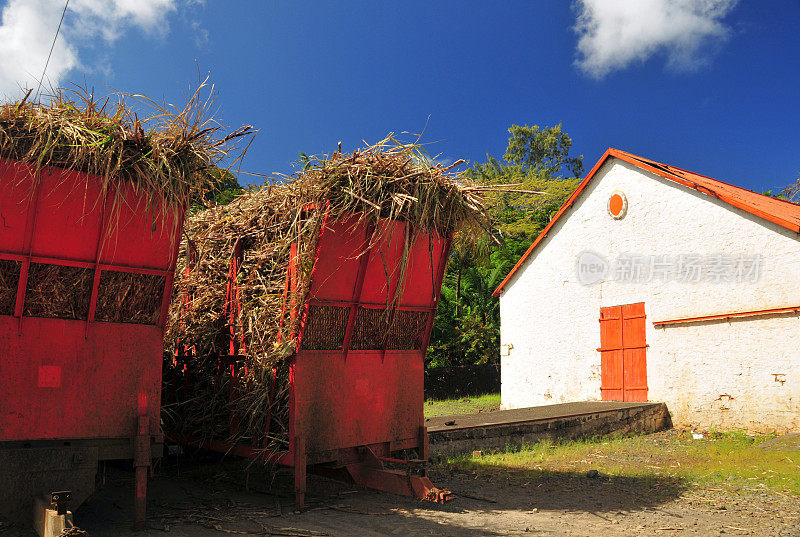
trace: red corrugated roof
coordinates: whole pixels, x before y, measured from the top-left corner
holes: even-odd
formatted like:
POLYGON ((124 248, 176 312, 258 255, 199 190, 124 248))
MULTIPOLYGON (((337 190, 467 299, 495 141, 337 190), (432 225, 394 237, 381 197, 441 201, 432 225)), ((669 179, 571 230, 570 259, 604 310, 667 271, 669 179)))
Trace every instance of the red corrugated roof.
POLYGON ((800 234, 800 205, 761 194, 702 175, 631 154, 617 149, 609 148, 582 181, 576 189, 493 293, 497 297, 517 271, 521 268, 538 245, 547 235, 564 213, 568 210, 605 162, 612 157, 626 161, 640 168, 718 199, 740 209, 800 234))

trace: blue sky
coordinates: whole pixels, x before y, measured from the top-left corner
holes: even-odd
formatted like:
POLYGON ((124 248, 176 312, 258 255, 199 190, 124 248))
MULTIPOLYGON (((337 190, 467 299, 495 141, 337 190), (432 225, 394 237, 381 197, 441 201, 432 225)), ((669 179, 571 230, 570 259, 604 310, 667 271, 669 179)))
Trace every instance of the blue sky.
MULTIPOLYGON (((85 83, 102 93, 106 86, 179 103, 200 72, 210 72, 218 94, 221 121, 233 127, 250 123, 261 130, 243 163, 245 171, 290 173, 299 153, 331 152, 341 139, 345 151, 378 140, 390 132, 426 132, 422 141, 433 142, 429 150, 444 160, 484 161, 486 153, 503 155, 511 123, 549 125, 561 122, 574 141, 573 152, 584 155, 587 170, 609 145, 757 190, 779 189, 800 177, 799 102, 800 88, 800 1, 665 0, 501 1, 308 2, 165 0, 72 0, 47 74, 51 84, 85 83), (585 26, 576 32, 580 14, 585 26)), ((0 29, 0 52, 7 58, 20 57, 18 70, 0 68, 0 88, 8 95, 40 73, 64 3, 59 0, 5 0, 0 29), (23 37, 19 50, 3 50, 4 33, 23 37), (25 20, 21 3, 32 11, 25 20)))

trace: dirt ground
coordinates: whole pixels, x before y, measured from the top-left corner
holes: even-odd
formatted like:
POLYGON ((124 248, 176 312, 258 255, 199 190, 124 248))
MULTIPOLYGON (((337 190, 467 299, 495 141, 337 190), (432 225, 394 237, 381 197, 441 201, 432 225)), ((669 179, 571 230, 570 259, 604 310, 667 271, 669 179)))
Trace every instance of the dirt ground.
MULTIPOLYGON (((132 474, 123 468, 108 468, 105 487, 75 513, 76 523, 94 537, 157 535, 193 536, 252 535, 297 537, 304 536, 409 536, 426 535, 451 536, 548 535, 585 536, 677 535, 756 535, 800 537, 800 497, 771 492, 743 494, 722 489, 691 488, 675 480, 593 477, 582 474, 555 474, 535 479, 510 474, 501 479, 453 469, 449 466, 437 466, 431 476, 435 484, 462 495, 445 505, 431 504, 385 493, 354 489, 348 485, 311 476, 309 484, 308 509, 301 513, 293 513, 289 476, 279 476, 269 489, 255 490, 260 479, 252 475, 245 480, 241 463, 183 461, 163 463, 150 485, 148 531, 137 534, 130 529, 132 517, 132 474)), ((33 534, 11 529, 0 533, 23 537, 33 534)))

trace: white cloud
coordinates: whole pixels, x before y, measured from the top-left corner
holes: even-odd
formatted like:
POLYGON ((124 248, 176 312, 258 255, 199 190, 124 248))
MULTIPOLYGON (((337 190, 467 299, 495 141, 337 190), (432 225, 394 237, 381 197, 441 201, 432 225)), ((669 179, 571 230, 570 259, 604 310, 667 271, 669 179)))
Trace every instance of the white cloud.
POLYGON ((206 0, 185 0, 184 8, 182 10, 182 14, 185 21, 190 28, 193 40, 197 48, 203 48, 207 46, 210 40, 210 36, 208 30, 202 25, 201 18, 201 13, 205 10, 206 0))
POLYGON ((166 18, 168 14, 176 9, 175 0, 72 0, 70 4, 70 11, 78 21, 79 26, 77 30, 93 36, 100 35, 107 41, 112 42, 119 38, 124 30, 129 26, 135 26, 151 34, 166 34, 169 28, 166 18))
MULTIPOLYGON (((35 87, 35 81, 41 75, 61 13, 50 0, 12 0, 2 9, 2 22, 0 26, 0 90, 4 97, 19 95, 21 87, 35 87)), ((75 47, 60 38, 55 45, 50 63, 51 80, 60 80, 63 75, 79 63, 75 47)))
POLYGON ((729 29, 722 20, 736 4, 738 0, 578 0, 574 5, 578 15, 575 31, 579 36, 577 65, 590 76, 601 78, 612 71, 622 69, 634 62, 642 62, 654 54, 666 53, 669 67, 678 70, 694 70, 706 63, 715 49, 728 38, 729 29))
MULTIPOLYGON (((79 49, 99 39, 106 45, 112 45, 128 28, 135 27, 151 35, 164 35, 168 30, 167 16, 176 9, 176 0, 71 0, 48 66, 45 87, 59 87, 69 72, 81 66, 79 49)), ((0 16, 0 98, 19 97, 23 88, 37 88, 64 6, 64 0, 7 0, 0 16)))

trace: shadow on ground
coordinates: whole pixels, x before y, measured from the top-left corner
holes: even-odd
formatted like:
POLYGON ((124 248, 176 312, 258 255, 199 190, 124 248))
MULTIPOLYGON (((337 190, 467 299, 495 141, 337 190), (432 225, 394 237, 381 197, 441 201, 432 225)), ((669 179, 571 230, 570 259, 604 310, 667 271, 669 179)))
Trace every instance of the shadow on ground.
MULTIPOLYGON (((307 501, 310 508, 302 513, 294 513, 291 475, 285 468, 275 473, 259 467, 247 467, 246 461, 211 458, 174 459, 161 463, 150 483, 148 501, 148 533, 134 533, 131 528, 133 513, 133 473, 123 466, 107 468, 105 485, 75 513, 76 523, 93 537, 162 535, 167 532, 176 537, 198 536, 245 535, 308 537, 350 535, 370 536, 397 535, 445 535, 469 537, 521 534, 529 535, 526 523, 518 529, 505 520, 519 520, 525 513, 586 514, 598 520, 638 511, 647 511, 674 500, 687 489, 681 480, 655 477, 634 478, 598 476, 565 472, 532 473, 525 470, 504 469, 500 472, 479 472, 446 465, 435 466, 430 477, 437 486, 450 489, 459 496, 447 504, 434 504, 391 494, 357 489, 351 485, 313 476, 309 480, 307 501)), ((21 532, 20 537, 34 534, 21 532)))
POLYGON ((658 476, 626 477, 570 472, 535 472, 505 468, 500 472, 477 473, 440 465, 431 475, 438 486, 446 486, 457 494, 461 493, 466 499, 477 499, 498 509, 511 509, 597 513, 606 512, 626 512, 654 508, 675 500, 687 490, 688 485, 683 479, 658 476))
MULTIPOLYGON (((215 536, 236 534, 245 535, 308 537, 350 535, 455 535, 467 537, 505 535, 490 529, 465 527, 455 520, 432 520, 415 516, 413 511, 421 507, 450 508, 390 494, 356 489, 351 485, 309 475, 307 501, 308 509, 299 514, 294 511, 291 475, 284 469, 276 474, 256 467, 247 469, 247 464, 241 461, 217 461, 206 459, 175 462, 163 465, 151 480, 148 492, 148 532, 144 535, 162 535, 165 531, 176 537, 215 536)), ((75 513, 76 523, 92 537, 143 535, 132 531, 133 503, 133 474, 123 467, 108 468, 105 485, 75 513)))

